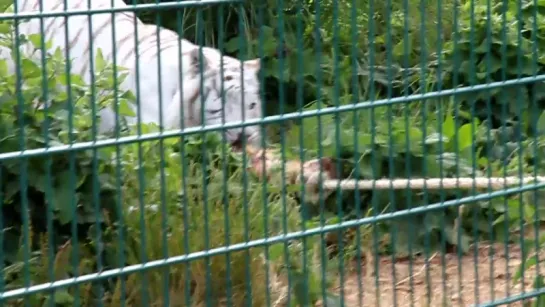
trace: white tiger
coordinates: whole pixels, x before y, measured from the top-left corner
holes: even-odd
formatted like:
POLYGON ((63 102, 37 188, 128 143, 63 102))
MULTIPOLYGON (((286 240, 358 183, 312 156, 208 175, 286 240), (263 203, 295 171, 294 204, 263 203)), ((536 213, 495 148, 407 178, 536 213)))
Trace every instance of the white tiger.
MULTIPOLYGON (((52 41, 53 49, 59 47, 65 51, 67 41, 71 60, 71 72, 80 74, 87 83, 91 81, 90 57, 91 53, 90 43, 92 39, 94 57, 100 48, 105 60, 111 63, 115 55, 117 65, 129 69, 129 75, 119 87, 123 90, 130 90, 139 97, 141 122, 159 124, 162 116, 164 129, 180 128, 182 107, 184 111, 184 126, 189 127, 200 125, 222 124, 223 113, 226 122, 242 121, 244 112, 244 119, 257 119, 263 116, 260 96, 258 73, 260 69, 260 58, 244 61, 220 54, 219 50, 208 47, 202 47, 203 76, 201 78, 199 68, 200 50, 199 46, 181 38, 173 31, 142 22, 131 12, 93 14, 90 19, 88 15, 76 15, 44 18, 45 41, 52 41), (201 120, 201 96, 204 97, 204 120, 201 120), (92 38, 89 40, 89 19, 92 24, 92 38), (223 79, 220 73, 220 61, 223 56, 223 79), (160 96, 163 102, 162 114, 160 114, 160 96), (65 34, 65 26, 68 26, 68 41, 65 34), (244 79, 241 81, 241 66, 244 71, 244 79), (222 104, 222 81, 225 100, 222 104), (158 76, 159 66, 161 70, 161 84, 158 76), (137 69, 136 60, 137 48, 139 56, 137 69), (203 83, 203 93, 200 92, 201 79, 203 83), (180 78, 180 59, 183 70, 180 78), (139 87, 137 87, 137 72, 139 77, 139 87)), ((17 0, 17 12, 40 12, 40 1, 43 1, 43 12, 64 11, 64 0, 17 0)), ((243 128, 235 128, 226 130, 226 135, 230 143, 240 142, 243 136, 249 144, 257 145, 261 143, 261 128, 256 125, 243 128)), ((102 133, 112 131, 115 127, 115 112, 109 107, 101 112, 101 124, 98 130, 102 133)), ((19 23, 19 33, 28 35, 41 32, 40 19, 32 18, 29 22, 19 23)), ((84 10, 89 8, 88 0, 67 0, 67 10, 79 9, 84 10)), ((107 8, 112 7, 111 0, 90 0, 90 9, 107 8)), ((113 7, 128 6, 121 0, 114 0, 113 7)), ((126 118, 129 124, 137 123, 137 117, 126 118)), ((30 55, 30 50, 24 50, 25 54, 30 55)), ((134 106, 135 114, 138 109, 134 106)))

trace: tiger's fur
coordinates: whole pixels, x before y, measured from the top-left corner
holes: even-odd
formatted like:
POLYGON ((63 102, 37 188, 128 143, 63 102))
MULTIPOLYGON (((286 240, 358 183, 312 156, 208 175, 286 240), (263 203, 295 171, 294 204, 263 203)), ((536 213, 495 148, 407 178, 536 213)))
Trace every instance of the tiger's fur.
MULTIPOLYGON (((130 90, 139 98, 141 119, 143 123, 160 123, 162 117, 164 129, 180 128, 182 108, 184 112, 184 127, 200 125, 221 124, 224 114, 225 122, 235 122, 244 119, 254 119, 262 117, 262 108, 259 96, 259 81, 260 59, 243 61, 223 55, 216 49, 208 47, 200 47, 180 37, 173 31, 150 24, 145 24, 132 12, 117 12, 88 15, 74 15, 67 17, 48 17, 43 19, 45 40, 53 43, 53 49, 59 47, 64 51, 68 50, 71 61, 71 73, 80 74, 87 83, 91 81, 91 56, 95 56, 99 48, 107 62, 114 63, 129 70, 129 75, 119 87, 123 90, 130 90), (202 49, 202 77, 199 62, 202 49), (241 78, 241 67, 244 67, 244 79, 241 78), (225 100, 222 104, 222 81, 225 100), (92 24, 92 33, 90 37, 89 20, 92 24), (68 27, 68 39, 66 39, 65 27, 68 27), (204 119, 201 119, 201 112, 204 107, 204 119), (203 92, 199 91, 202 79, 203 92), (161 81, 158 75, 159 67, 161 72, 161 81), (163 108, 160 113, 161 99, 163 108), (223 66, 220 64, 223 57, 223 66), (223 67, 223 79, 221 72, 223 67)), ((64 11, 64 0, 17 0, 18 12, 40 12, 40 1, 43 1, 43 11, 64 11)), ((262 137, 258 126, 246 127, 244 135, 241 128, 228 129, 226 134, 229 141, 234 142, 243 137, 258 146, 262 137)), ((113 5, 110 0, 67 0, 67 10, 109 8, 113 5)), ((115 127, 115 113, 110 107, 100 112, 101 124, 99 129, 101 133, 112 131, 115 127)), ((39 18, 34 18, 19 25, 19 33, 24 34, 42 33, 39 18)), ((122 0, 114 0, 113 7, 127 6, 122 0)), ((137 117, 125 118, 129 124, 136 124, 137 117)), ((40 59, 39 54, 34 53, 36 60, 40 59)), ((30 50, 23 50, 27 54, 31 54, 30 50)), ((134 112, 138 111, 134 105, 134 112)))
MULTIPOLYGON (((241 61, 232 57, 223 55, 216 49, 208 47, 203 47, 202 52, 207 61, 209 73, 204 79, 205 97, 205 116, 207 125, 214 125, 223 123, 221 110, 225 115, 225 122, 235 122, 250 119, 257 119, 263 116, 259 90, 260 86, 258 73, 260 69, 260 59, 247 60, 242 63, 244 72, 241 74, 241 61), (225 100, 222 103, 222 91, 225 100), (223 66, 220 65, 223 58, 223 66), (210 94, 205 91, 214 92, 210 94)), ((226 134, 228 139, 232 142, 236 140, 243 134, 250 145, 261 146, 261 129, 257 124, 243 128, 235 128, 227 130, 226 134)), ((197 102, 195 112, 197 114, 201 114, 201 104, 197 102)))

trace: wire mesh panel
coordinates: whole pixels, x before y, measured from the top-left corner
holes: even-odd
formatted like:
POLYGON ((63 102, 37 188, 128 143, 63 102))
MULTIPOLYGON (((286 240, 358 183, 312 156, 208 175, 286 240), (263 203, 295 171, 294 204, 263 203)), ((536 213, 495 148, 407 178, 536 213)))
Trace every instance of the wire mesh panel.
POLYGON ((545 238, 540 232, 545 216, 543 199, 545 142, 543 32, 544 2, 536 0, 427 1, 423 0, 270 0, 248 1, 210 0, 191 1, 51 0, 0 0, 0 226, 1 304, 7 306, 500 306, 545 306, 545 284, 540 266, 545 238))

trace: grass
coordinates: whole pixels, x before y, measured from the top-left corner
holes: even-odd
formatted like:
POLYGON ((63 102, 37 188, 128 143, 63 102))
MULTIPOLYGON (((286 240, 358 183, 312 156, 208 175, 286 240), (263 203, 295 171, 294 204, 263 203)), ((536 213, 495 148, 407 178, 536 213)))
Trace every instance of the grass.
MULTIPOLYGON (((146 187, 138 190, 139 178, 137 172, 131 172, 132 165, 138 165, 137 148, 127 147, 122 159, 124 165, 122 193, 124 201, 124 221, 109 221, 110 226, 100 235, 104 239, 107 262, 115 268, 199 252, 281 234, 284 227, 289 231, 297 230, 300 221, 297 202, 292 196, 282 197, 278 191, 264 194, 264 185, 252 178, 246 178, 241 167, 226 175, 221 168, 211 168, 206 176, 207 184, 203 189, 203 164, 191 162, 187 167, 185 182, 182 178, 181 155, 175 152, 173 147, 166 147, 166 168, 160 171, 152 162, 159 158, 155 145, 147 144, 147 158, 141 170, 145 175, 146 187), (161 189, 160 176, 164 176, 165 190, 161 189), (118 223, 124 223, 125 231, 119 231, 118 223), (139 198, 144 205, 140 206, 139 198)), ((168 299, 171 306, 182 306, 189 298, 194 306, 199 306, 212 298, 223 299, 228 296, 234 306, 241 306, 250 298, 252 306, 265 306, 268 285, 264 248, 259 247, 213 256, 204 256, 184 264, 174 265, 164 269, 151 269, 142 274, 133 274, 124 279, 117 279, 106 292, 104 300, 105 306, 118 306, 122 296, 128 306, 144 306, 146 302, 153 306, 163 305, 168 299)), ((42 249, 31 264, 33 282, 51 281, 47 268, 48 240, 43 240, 42 249)), ((91 247, 99 243, 95 241, 78 247, 80 266, 86 266, 88 270, 80 270, 80 274, 93 273, 92 267, 98 264, 91 251, 91 247)), ((74 273, 70 268, 73 254, 62 248, 57 254, 56 266, 67 271, 63 274, 54 274, 58 280, 74 273), (69 252, 70 256, 60 256, 69 252)), ((14 280, 8 283, 6 290, 20 287, 24 263, 18 262, 5 269, 14 280)), ((84 306, 94 306, 96 293, 89 290, 89 285, 83 285, 79 289, 80 301, 84 306)), ((31 296, 38 301, 44 301, 43 293, 31 296)), ((10 306, 18 306, 22 300, 10 301, 10 306)), ((76 290, 70 289, 70 296, 75 300, 76 290)))

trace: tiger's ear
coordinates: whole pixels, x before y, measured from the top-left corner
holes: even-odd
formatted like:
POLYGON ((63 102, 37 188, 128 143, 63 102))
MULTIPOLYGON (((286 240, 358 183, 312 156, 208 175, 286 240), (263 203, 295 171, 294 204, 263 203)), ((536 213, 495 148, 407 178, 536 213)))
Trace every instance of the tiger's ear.
POLYGON ((201 51, 198 45, 189 52, 190 62, 192 67, 193 67, 200 73, 199 68, 201 64, 201 58, 202 60, 202 71, 208 70, 209 66, 208 59, 205 54, 203 49, 201 55, 201 51))
POLYGON ((247 60, 244 63, 246 67, 253 69, 257 71, 259 71, 261 67, 261 62, 260 58, 255 58, 257 59, 247 60))

